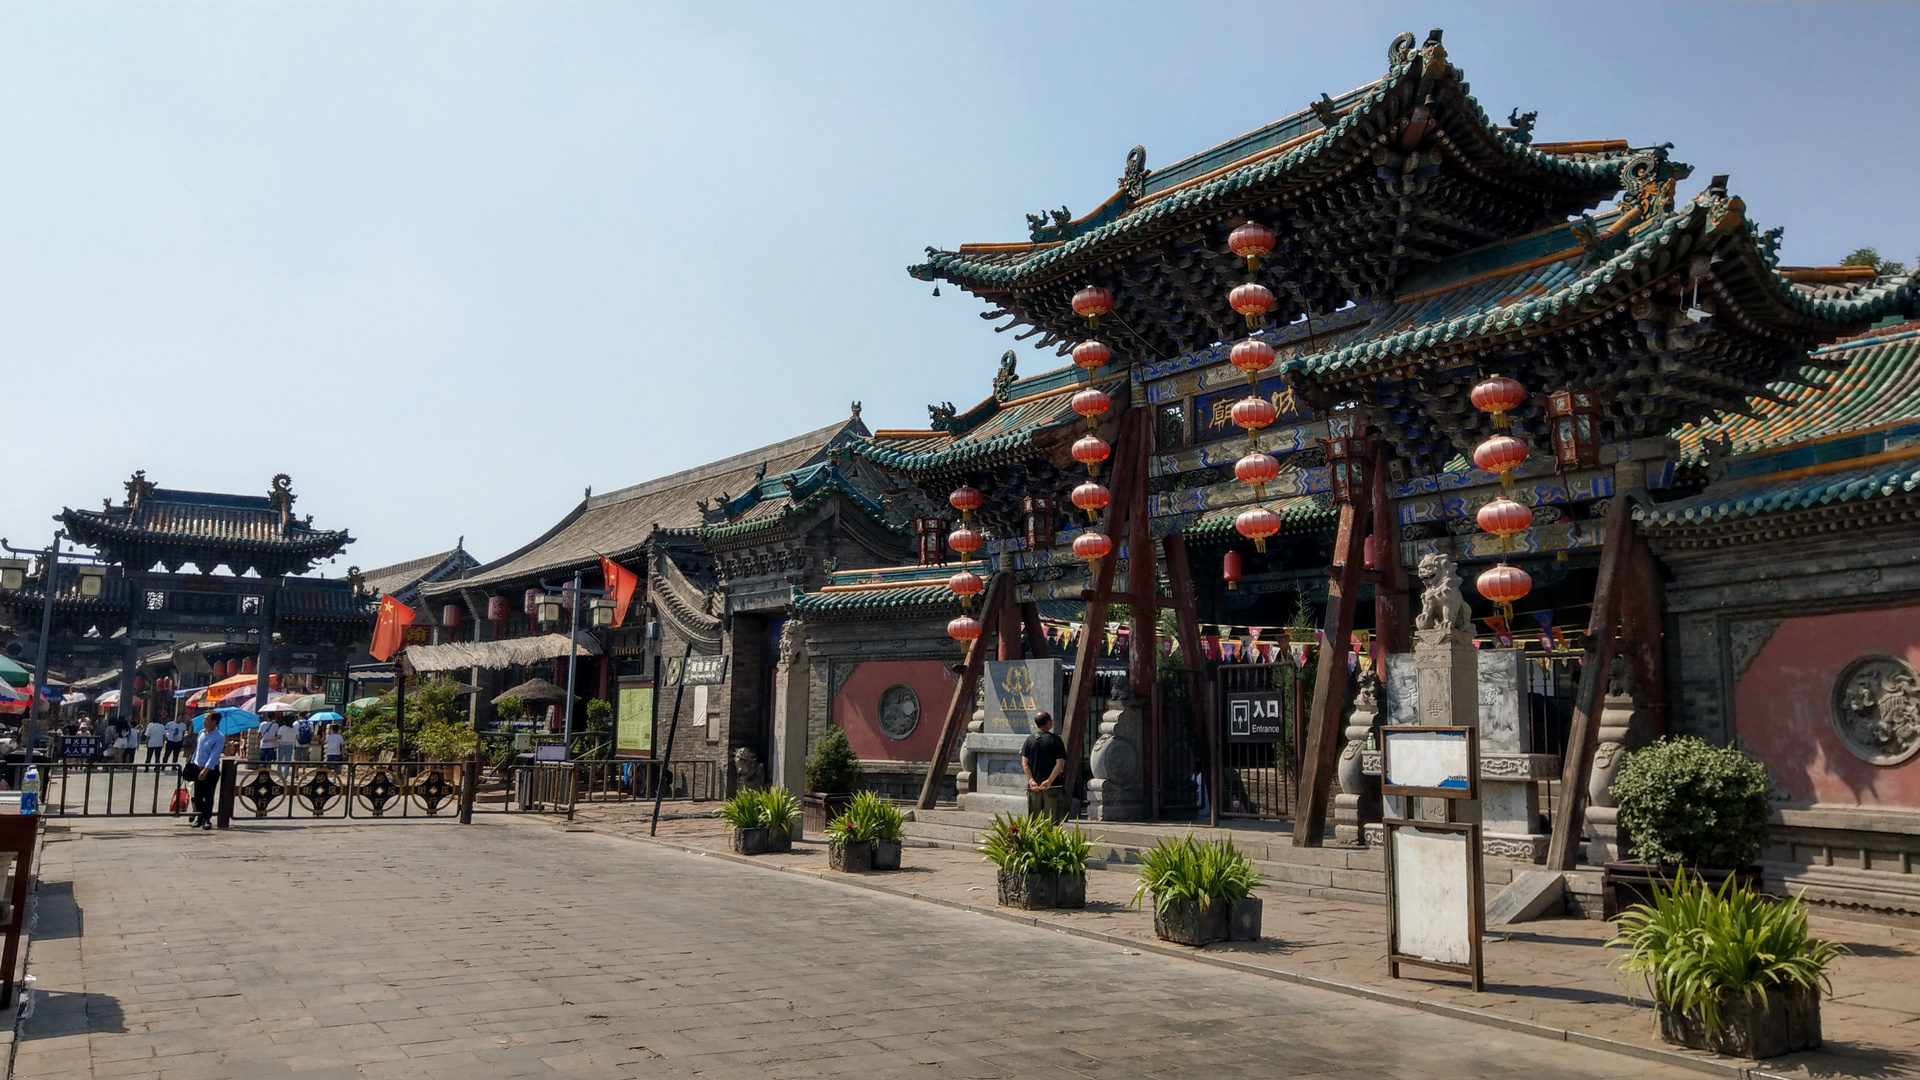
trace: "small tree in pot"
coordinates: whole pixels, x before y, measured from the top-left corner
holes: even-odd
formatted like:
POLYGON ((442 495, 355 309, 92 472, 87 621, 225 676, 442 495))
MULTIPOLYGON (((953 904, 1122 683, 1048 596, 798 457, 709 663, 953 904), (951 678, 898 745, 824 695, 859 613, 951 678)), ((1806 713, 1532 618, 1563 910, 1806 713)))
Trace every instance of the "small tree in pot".
POLYGON ((1732 876, 1757 887, 1760 869, 1752 865, 1767 840, 1771 811, 1768 774, 1761 763, 1732 747, 1716 747, 1692 736, 1661 740, 1627 755, 1609 789, 1618 806, 1619 823, 1636 859, 1607 864, 1604 881, 1606 914, 1609 918, 1632 903, 1651 901, 1651 881, 1672 881, 1674 867, 1688 868, 1714 885, 1732 876))
POLYGON ((833 726, 823 735, 805 762, 804 829, 810 831, 821 831, 851 803, 854 792, 865 787, 864 773, 842 729, 833 726))
POLYGON ((1265 883, 1265 877, 1227 838, 1202 844, 1189 835, 1179 838, 1165 837, 1141 855, 1141 868, 1132 902, 1137 908, 1143 899, 1152 897, 1156 935, 1163 939, 1194 946, 1222 940, 1255 940, 1260 937, 1261 901, 1250 894, 1265 883))

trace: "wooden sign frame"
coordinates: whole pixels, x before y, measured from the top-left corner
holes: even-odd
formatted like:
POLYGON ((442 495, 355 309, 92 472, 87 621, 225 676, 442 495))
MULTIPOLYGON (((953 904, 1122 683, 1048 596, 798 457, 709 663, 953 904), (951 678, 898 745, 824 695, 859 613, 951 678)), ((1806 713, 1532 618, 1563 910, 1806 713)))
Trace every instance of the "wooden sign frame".
POLYGON ((1382 795, 1438 798, 1456 800, 1478 799, 1478 779, 1479 767, 1477 731, 1471 727, 1457 726, 1390 726, 1379 727, 1382 758, 1382 795), (1466 747, 1466 784, 1464 788, 1406 786, 1391 783, 1392 771, 1391 745, 1395 737, 1411 734, 1434 734, 1462 737, 1466 747))
POLYGON ((1388 960, 1390 977, 1399 978, 1401 965, 1412 965, 1467 975, 1474 993, 1484 990, 1483 940, 1485 920, 1480 825, 1467 823, 1388 819, 1384 821, 1388 925, 1388 960), (1396 864, 1402 829, 1462 834, 1465 841, 1468 924, 1468 961, 1463 964, 1424 958, 1404 952, 1400 948, 1401 921, 1399 915, 1399 892, 1402 885, 1396 864))

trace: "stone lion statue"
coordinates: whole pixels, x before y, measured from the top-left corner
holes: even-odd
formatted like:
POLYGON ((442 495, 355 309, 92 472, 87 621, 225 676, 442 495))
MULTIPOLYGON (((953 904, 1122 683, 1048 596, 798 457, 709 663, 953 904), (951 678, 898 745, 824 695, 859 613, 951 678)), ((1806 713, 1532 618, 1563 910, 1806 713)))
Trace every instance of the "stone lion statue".
POLYGON ((1458 575, 1456 565, 1447 555, 1432 553, 1421 557, 1416 571, 1422 582, 1421 607, 1415 621, 1416 628, 1420 630, 1468 628, 1471 624, 1471 612, 1460 591, 1461 579, 1458 575))
POLYGON ((767 784, 764 767, 752 750, 741 746, 734 751, 733 761, 737 782, 737 790, 764 788, 767 784))

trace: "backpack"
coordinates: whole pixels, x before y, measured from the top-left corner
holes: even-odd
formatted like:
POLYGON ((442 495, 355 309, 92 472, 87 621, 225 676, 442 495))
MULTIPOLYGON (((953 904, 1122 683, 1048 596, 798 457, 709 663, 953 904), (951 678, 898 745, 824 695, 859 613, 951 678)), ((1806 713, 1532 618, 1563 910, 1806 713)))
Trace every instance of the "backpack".
POLYGON ((311 724, 303 720, 296 725, 297 741, 298 745, 305 746, 311 744, 313 736, 311 724))

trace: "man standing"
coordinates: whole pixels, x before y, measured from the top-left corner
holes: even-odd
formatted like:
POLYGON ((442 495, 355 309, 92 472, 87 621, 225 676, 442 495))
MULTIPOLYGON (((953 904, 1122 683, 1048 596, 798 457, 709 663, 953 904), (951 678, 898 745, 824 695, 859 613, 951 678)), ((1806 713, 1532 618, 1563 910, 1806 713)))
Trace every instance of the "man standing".
POLYGON ((160 761, 166 736, 166 728, 154 719, 148 723, 145 730, 146 752, 144 763, 156 763, 160 761))
POLYGON ((189 730, 188 725, 176 716, 168 721, 163 729, 165 745, 164 763, 174 763, 180 761, 185 736, 189 730))
POLYGON ((1066 817, 1068 804, 1067 795, 1061 783, 1066 757, 1065 747, 1061 739, 1051 731, 1052 718, 1046 711, 1035 713, 1033 720, 1036 730, 1024 743, 1021 751, 1022 769, 1028 783, 1028 805, 1030 815, 1046 814, 1058 822, 1066 817))
POLYGON ((193 776, 193 798, 194 816, 189 819, 189 824, 204 829, 213 829, 214 799, 218 784, 225 737, 220 734, 218 714, 212 710, 202 716, 202 728, 188 766, 198 770, 193 776))

